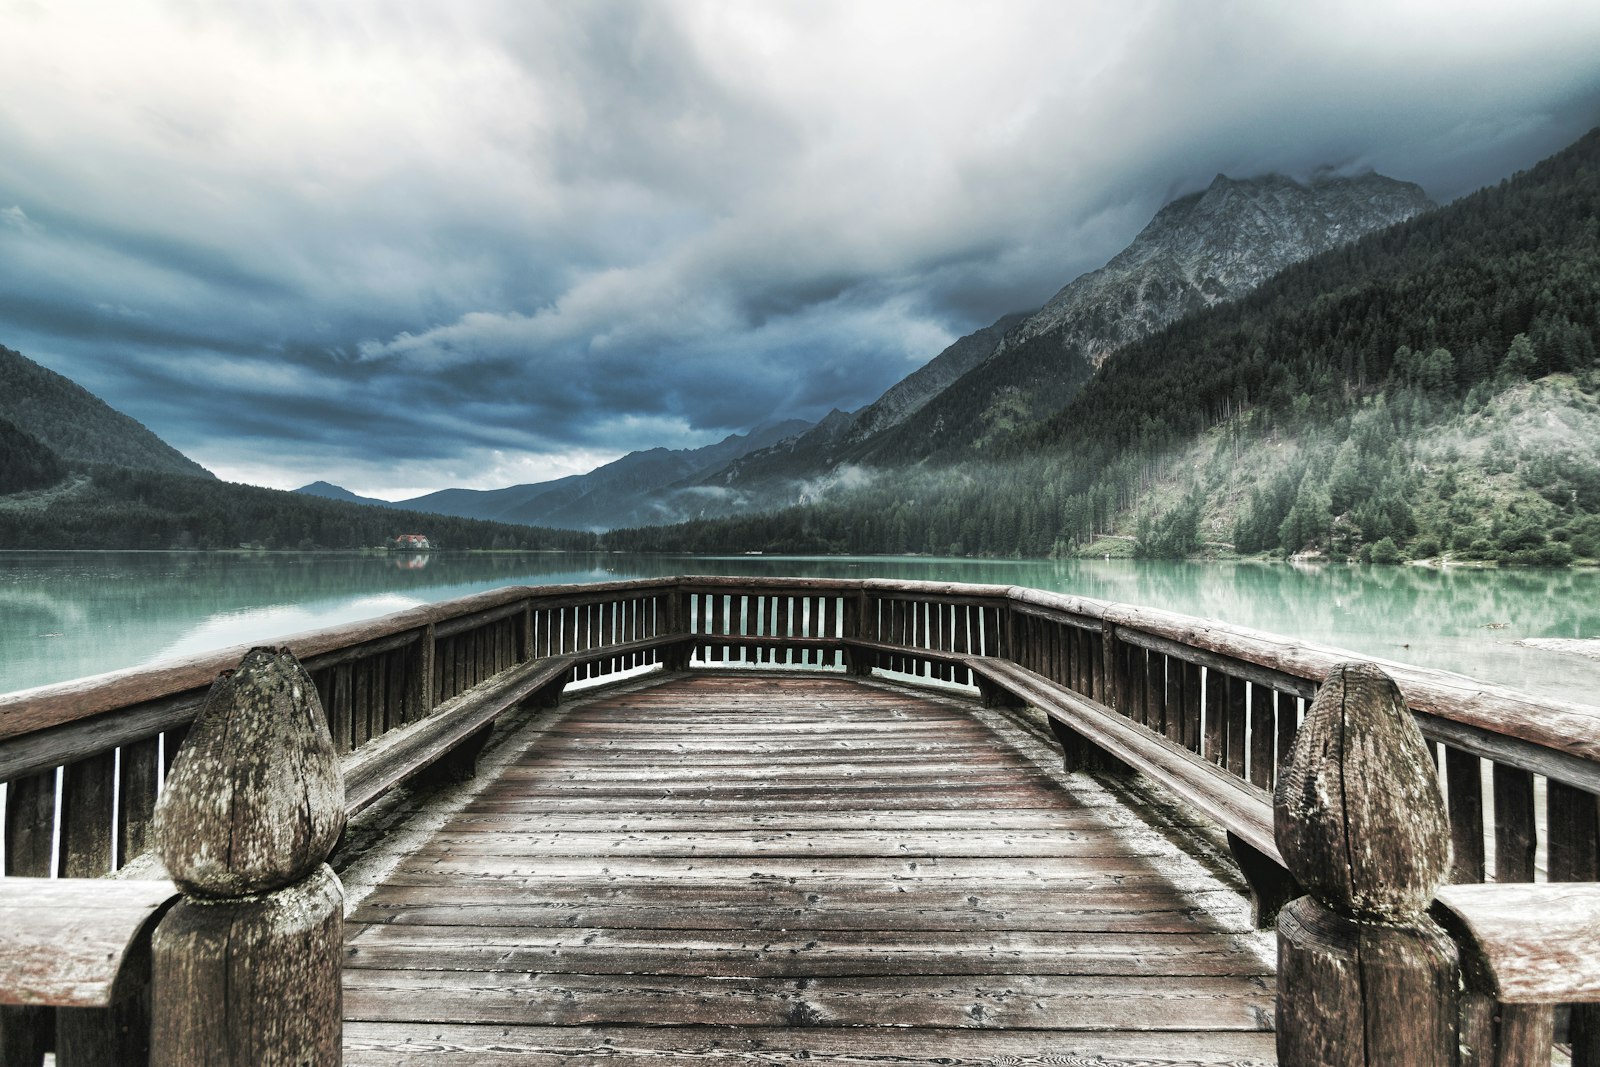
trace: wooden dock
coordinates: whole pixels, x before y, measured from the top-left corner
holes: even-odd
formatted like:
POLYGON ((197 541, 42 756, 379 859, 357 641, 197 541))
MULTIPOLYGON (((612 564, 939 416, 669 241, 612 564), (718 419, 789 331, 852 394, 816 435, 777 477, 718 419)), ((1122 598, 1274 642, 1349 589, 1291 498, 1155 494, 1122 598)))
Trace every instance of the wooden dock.
POLYGON ((82 1067, 699 1063, 970 1064, 1300 1064, 1536 1067, 1565 1045, 1574 1067, 1600 1067, 1600 708, 1531 698, 1470 679, 1149 608, 1023 588, 900 581, 681 576, 565 586, 512 587, 181 661, 0 697, 0 1065, 82 1067))
POLYGON ((727 673, 669 676, 571 702, 525 732, 532 743, 361 902, 346 927, 344 1063, 351 1065, 767 1063, 799 1058, 832 1063, 1273 1064, 1273 972, 1242 903, 1133 818, 1089 778, 1060 772, 1060 755, 1024 728, 975 704, 881 682, 815 674, 780 676, 727 673))

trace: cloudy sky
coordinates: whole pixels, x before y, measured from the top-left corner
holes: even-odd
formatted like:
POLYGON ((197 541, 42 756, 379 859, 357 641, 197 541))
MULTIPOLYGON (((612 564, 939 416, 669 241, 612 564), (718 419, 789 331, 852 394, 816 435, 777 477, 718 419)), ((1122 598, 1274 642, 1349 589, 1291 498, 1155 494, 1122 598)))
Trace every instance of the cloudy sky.
POLYGON ((1600 5, 1590 0, 1467 0, 996 2, 921 0, 518 0, 275 2, 0 0, 0 342, 80 382, 222 476, 285 488, 322 478, 390 499, 446 486, 493 487, 582 471, 637 447, 701 445, 768 420, 859 407, 963 333, 1043 300, 1123 247, 1163 202, 1226 174, 1376 168, 1447 200, 1528 165, 1600 122, 1600 5))

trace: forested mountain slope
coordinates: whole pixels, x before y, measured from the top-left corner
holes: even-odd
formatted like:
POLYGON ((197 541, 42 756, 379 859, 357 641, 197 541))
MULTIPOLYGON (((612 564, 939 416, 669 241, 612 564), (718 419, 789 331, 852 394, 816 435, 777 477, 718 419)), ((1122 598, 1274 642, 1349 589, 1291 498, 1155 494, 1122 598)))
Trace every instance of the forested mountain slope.
POLYGON ((699 494, 693 487, 701 478, 750 452, 806 432, 812 425, 802 420, 789 420, 758 427, 747 434, 735 434, 700 449, 652 449, 635 451, 584 474, 490 490, 451 488, 391 503, 359 496, 328 482, 315 482, 297 489, 296 493, 413 511, 503 522, 577 530, 597 530, 628 524, 679 520, 696 512, 699 494))
POLYGON ((1504 375, 1525 378, 1593 364, 1600 322, 1600 129, 1562 152, 1515 177, 1444 208, 1289 269, 1247 298, 1192 317, 1120 351, 1082 392, 1030 439, 1029 445, 1067 445, 1074 453, 1106 455, 1186 438, 1246 405, 1278 413, 1295 407, 1337 415, 1377 392, 1413 387, 1433 396, 1461 396, 1504 375))
POLYGON ((786 502, 795 498, 797 480, 827 479, 847 456, 856 454, 912 417, 995 351, 1007 332, 1027 321, 1029 312, 1008 314, 989 326, 962 337, 885 392, 877 400, 852 414, 835 410, 809 431, 737 459, 705 480, 707 485, 735 489, 746 507, 751 499, 786 502))
POLYGON ((170 446, 140 423, 113 408, 81 386, 4 346, 0 346, 0 415, 64 459, 111 464, 211 478, 211 473, 170 446))
POLYGON ((438 547, 453 549, 517 548, 586 551, 596 546, 593 534, 502 524, 331 500, 317 496, 168 473, 99 464, 73 464, 65 479, 49 487, 0 495, 0 548, 99 549, 232 549, 244 544, 276 549, 352 549, 378 547, 401 533, 422 532, 438 547))
POLYGON ((1351 178, 1326 178, 1303 184, 1278 174, 1238 181, 1219 174, 1206 190, 1180 198, 1162 208, 1132 243, 1103 267, 1069 282, 1040 310, 1004 335, 992 354, 902 424, 862 445, 846 458, 881 466, 930 458, 961 458, 991 452, 1068 402, 1114 350, 1187 315, 1240 297, 1288 266, 1433 207, 1421 187, 1374 174, 1351 178))
POLYGON ((1204 310, 1117 351, 1078 395, 1040 429, 1008 447, 1004 459, 898 471, 819 505, 735 521, 611 535, 615 547, 953 552, 1032 555, 1084 549, 1109 531, 1130 538, 1140 554, 1186 555, 1208 540, 1230 540, 1240 551, 1315 552, 1329 556, 1388 559, 1408 554, 1549 564, 1600 554, 1600 364, 1600 130, 1525 173, 1447 206, 1286 270, 1243 299, 1204 310))

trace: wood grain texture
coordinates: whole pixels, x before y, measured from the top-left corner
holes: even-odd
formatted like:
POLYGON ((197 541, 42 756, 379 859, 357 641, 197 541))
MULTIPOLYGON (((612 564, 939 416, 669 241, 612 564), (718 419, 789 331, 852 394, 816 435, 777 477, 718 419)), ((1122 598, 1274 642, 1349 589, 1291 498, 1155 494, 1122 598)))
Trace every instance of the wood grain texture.
POLYGON ((171 882, 97 879, 43 879, 25 877, 0 879, 0 1004, 75 1007, 105 1007, 129 991, 122 982, 131 956, 143 955, 147 966, 150 929, 154 920, 175 900, 177 891, 171 882))
MULTIPOLYGON (((1005 1057, 1095 1056, 1094 1063, 1270 1063, 1273 977, 1235 897, 1198 872, 1164 871, 1169 847, 1140 832, 1097 790, 1081 796, 1019 747, 957 704, 848 678, 699 675, 584 699, 558 713, 529 749, 400 865, 350 916, 345 957, 346 1064, 771 1062, 799 1057, 840 1063, 1009 1062, 1005 1057)), ((947 644, 961 644, 960 615, 944 621, 905 602, 895 623, 947 644)))
POLYGON ((250 651, 234 672, 218 679, 175 764, 154 812, 157 843, 165 868, 187 895, 229 898, 273 890, 304 878, 325 861, 344 826, 344 789, 327 722, 308 675, 288 651, 262 648, 250 651))
POLYGON ((325 865, 300 882, 261 897, 224 901, 181 901, 159 924, 153 942, 153 996, 151 1060, 154 1067, 249 1064, 253 1067, 292 1067, 339 1063, 342 1010, 338 947, 342 935, 343 895, 338 878, 325 865))
POLYGON ((1459 970, 1456 947, 1441 927, 1424 913, 1449 867, 1449 829, 1436 771, 1418 728, 1393 682, 1376 666, 1355 661, 1331 670, 1301 725, 1290 765, 1278 782, 1274 804, 1277 841, 1288 870, 1311 893, 1288 904, 1279 915, 1278 1052, 1283 1063, 1354 1067, 1396 1063, 1415 1067, 1456 1067, 1458 1054, 1459 970))
POLYGON ((1505 1003, 1600 1003, 1600 883, 1549 883, 1541 884, 1474 884, 1441 887, 1437 899, 1464 948, 1463 962, 1471 985, 1505 1003))
POLYGON ((1279 781, 1275 795, 1275 825, 1278 848, 1290 872, 1317 899, 1345 916, 1402 923, 1424 912, 1449 869, 1450 831, 1438 778, 1418 730, 1392 680, 1372 664, 1354 662, 1338 666, 1327 678, 1298 733, 1290 769, 1279 781))
POLYGON ((784 1029, 757 1027, 676 1027, 666 1031, 644 1027, 562 1027, 369 1023, 352 1023, 347 1029, 345 1067, 615 1067, 750 1064, 803 1062, 831 1067, 995 1067, 1000 1064, 1029 1067, 1265 1067, 1276 1062, 1270 1033, 1075 1031, 809 1027, 799 1019, 796 1026, 784 1029))

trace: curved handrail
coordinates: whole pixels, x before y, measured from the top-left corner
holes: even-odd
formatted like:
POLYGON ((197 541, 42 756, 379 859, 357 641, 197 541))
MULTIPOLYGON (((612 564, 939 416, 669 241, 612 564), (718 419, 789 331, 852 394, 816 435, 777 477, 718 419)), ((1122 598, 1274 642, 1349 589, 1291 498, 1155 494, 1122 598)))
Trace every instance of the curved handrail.
MULTIPOLYGON (((549 586, 511 586, 281 639, 317 678, 346 751, 431 714, 433 708, 516 663, 560 652, 627 648, 614 655, 588 654, 583 670, 597 678, 651 662, 686 668, 694 651, 775 668, 788 661, 837 667, 871 658, 870 643, 900 652, 879 665, 929 672, 940 651, 995 656, 1061 675, 1054 679, 1185 743, 1196 753, 1224 739, 1197 734, 1202 713, 1214 729, 1226 713, 1237 719, 1224 750, 1206 756, 1256 786, 1270 786, 1277 762, 1272 741, 1246 754, 1242 744, 1277 729, 1277 748, 1295 726, 1293 711, 1336 663, 1373 657, 1169 611, 1023 587, 883 579, 826 579, 688 575, 660 578, 549 586), (1189 686, 1189 725, 1177 724, 1178 707, 1160 709, 1161 701, 1179 698, 1189 686), (1165 725, 1145 721, 1158 709, 1165 725)), ((211 681, 246 651, 236 647, 0 696, 0 781, 36 776, 37 811, 46 810, 47 772, 162 734, 174 750, 211 681)), ((1600 793, 1600 707, 1534 698, 1457 674, 1377 660, 1394 677, 1425 733, 1458 756, 1487 758, 1509 773, 1542 775, 1588 793, 1600 793)), ((938 677, 975 684, 976 677, 945 655, 938 677)), ((137 757, 147 766, 155 757, 154 741, 137 757)))

